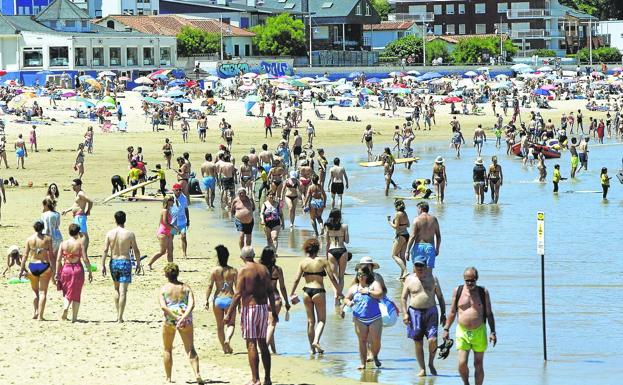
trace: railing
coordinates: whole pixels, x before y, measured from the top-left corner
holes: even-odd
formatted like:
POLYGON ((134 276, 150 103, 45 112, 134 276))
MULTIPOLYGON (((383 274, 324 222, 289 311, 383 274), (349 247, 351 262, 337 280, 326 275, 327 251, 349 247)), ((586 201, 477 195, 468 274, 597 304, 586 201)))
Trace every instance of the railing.
POLYGON ((533 29, 524 29, 522 30, 512 30, 510 35, 512 39, 525 38, 539 38, 560 37, 564 37, 562 31, 555 30, 533 29))
POLYGON ((508 19, 529 19, 546 17, 551 16, 550 10, 546 9, 510 9, 506 11, 508 19))
POLYGON ((424 12, 422 13, 411 14, 409 13, 394 13, 388 15, 388 21, 404 21, 427 22, 431 22, 434 20, 435 16, 433 12, 424 12))

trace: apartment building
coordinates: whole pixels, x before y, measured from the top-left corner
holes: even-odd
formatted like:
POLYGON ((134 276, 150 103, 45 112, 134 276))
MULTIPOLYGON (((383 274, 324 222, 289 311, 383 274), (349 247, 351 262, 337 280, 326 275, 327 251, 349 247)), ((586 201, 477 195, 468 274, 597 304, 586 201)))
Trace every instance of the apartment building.
POLYGON ((593 17, 560 4, 557 0, 502 1, 491 0, 458 1, 452 0, 390 0, 396 12, 390 16, 390 20, 413 20, 426 26, 427 33, 435 35, 494 34, 503 33, 508 35, 519 48, 521 54, 527 55, 537 49, 552 49, 559 55, 576 52, 587 45, 589 36, 593 37, 594 46, 603 45, 597 33, 598 20, 593 17))

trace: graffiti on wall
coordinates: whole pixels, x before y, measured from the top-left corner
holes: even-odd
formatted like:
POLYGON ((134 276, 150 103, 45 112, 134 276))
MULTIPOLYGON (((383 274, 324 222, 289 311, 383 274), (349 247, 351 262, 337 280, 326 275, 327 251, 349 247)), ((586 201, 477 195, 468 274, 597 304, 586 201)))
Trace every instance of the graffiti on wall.
POLYGON ((220 62, 217 67, 218 76, 226 78, 250 72, 270 74, 276 76, 293 75, 293 68, 292 66, 293 60, 266 61, 248 60, 244 62, 220 62))

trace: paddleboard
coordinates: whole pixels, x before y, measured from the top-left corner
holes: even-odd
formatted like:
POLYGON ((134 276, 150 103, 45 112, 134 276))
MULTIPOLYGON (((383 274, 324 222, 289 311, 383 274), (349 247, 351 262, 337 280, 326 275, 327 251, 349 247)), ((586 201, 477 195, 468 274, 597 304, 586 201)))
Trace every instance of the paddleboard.
POLYGON ((566 191, 566 193, 602 193, 602 191, 592 190, 578 190, 576 191, 572 190, 568 190, 570 191, 566 191))
POLYGON ((159 181, 158 179, 154 179, 152 180, 140 183, 134 186, 127 188, 116 193, 110 196, 103 201, 103 203, 106 203, 113 199, 125 194, 126 194, 140 188, 155 183, 159 181))
POLYGON ((409 196, 411 197, 396 196, 392 197, 396 200, 400 199, 403 200, 419 200, 428 199, 432 199, 436 198, 436 196, 435 194, 431 194, 428 198, 418 197, 409 196))
MULTIPOLYGON (((412 162, 416 162, 421 158, 417 157, 412 157, 410 158, 403 158, 395 159, 395 164, 400 164, 412 162)), ((375 161, 371 162, 360 162, 359 165, 363 167, 377 167, 382 165, 384 163, 381 161, 375 161)))

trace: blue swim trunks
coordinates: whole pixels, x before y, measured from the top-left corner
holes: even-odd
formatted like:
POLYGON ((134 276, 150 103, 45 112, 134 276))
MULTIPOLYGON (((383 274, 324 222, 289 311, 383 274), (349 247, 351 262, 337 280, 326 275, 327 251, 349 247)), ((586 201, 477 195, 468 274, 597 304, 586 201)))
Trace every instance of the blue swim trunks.
POLYGON ((435 266, 436 251, 434 246, 432 244, 423 242, 415 244, 411 251, 412 262, 419 260, 426 260, 426 263, 429 268, 434 268, 435 266))
POLYGON ((130 260, 126 259, 112 259, 110 262, 110 268, 111 276, 114 282, 125 283, 131 283, 132 279, 131 272, 132 274, 132 264, 130 260))
POLYGON ((87 223, 87 216, 85 215, 75 215, 72 222, 80 227, 80 232, 82 233, 86 233, 88 232, 87 223))
POLYGON ((22 148, 17 148, 16 151, 16 156, 19 158, 23 158, 25 155, 25 150, 22 148))
POLYGON ((214 177, 210 176, 205 176, 207 177, 203 177, 202 182, 202 186, 204 190, 210 189, 214 189, 215 187, 215 183, 216 181, 214 177))
POLYGON ((185 226, 179 227, 178 225, 179 231, 179 232, 176 230, 172 228, 171 231, 171 233, 172 235, 185 234, 187 233, 187 226, 185 226))
POLYGON ((263 164, 262 167, 265 171, 268 174, 271 168, 271 165, 269 164, 263 164))

